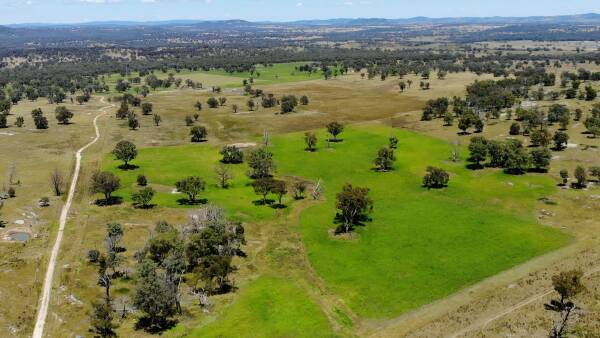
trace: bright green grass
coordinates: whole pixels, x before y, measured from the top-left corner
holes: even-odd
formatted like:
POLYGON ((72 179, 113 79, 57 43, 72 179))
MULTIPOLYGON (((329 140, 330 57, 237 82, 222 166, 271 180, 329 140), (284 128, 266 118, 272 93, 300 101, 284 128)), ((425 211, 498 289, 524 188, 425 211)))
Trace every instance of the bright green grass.
MULTIPOLYGON (((305 152, 301 132, 273 137, 273 149, 280 174, 299 176, 314 180, 323 179, 327 200, 301 213, 300 229, 311 263, 330 288, 343 298, 358 315, 369 318, 389 318, 446 296, 468 285, 564 245, 568 238, 557 230, 539 225, 534 216, 533 207, 536 199, 554 193, 553 181, 545 175, 510 176, 496 170, 471 171, 465 168, 465 163, 447 162, 451 147, 443 141, 412 132, 375 125, 348 128, 342 135, 345 140, 327 149, 324 144, 325 132, 319 131, 320 149, 313 153, 305 152), (335 195, 346 182, 370 188, 375 204, 372 221, 356 230, 357 237, 351 240, 334 238, 330 233, 333 227, 335 195), (395 171, 386 173, 372 172, 372 161, 378 148, 387 144, 392 133, 399 138, 395 171), (429 191, 421 187, 421 179, 428 165, 442 166, 452 173, 449 188, 429 191)), ((210 202, 224 207, 242 220, 267 220, 274 215, 274 209, 251 204, 257 199, 245 175, 246 164, 235 166, 236 179, 229 190, 218 189, 214 184, 212 169, 219 159, 218 149, 205 144, 174 147, 142 149, 134 162, 141 169, 125 172, 116 169, 118 162, 106 160, 107 168, 120 173, 124 187, 118 194, 127 198, 135 188, 136 174, 143 173, 162 190, 154 201, 161 207, 176 207, 181 196, 169 193, 175 181, 188 175, 199 175, 211 183, 204 195, 210 202)))
POLYGON ((326 317, 320 309, 301 288, 295 286, 293 282, 275 277, 263 276, 240 291, 237 301, 228 308, 223 316, 216 321, 204 327, 196 329, 189 333, 189 337, 226 337, 230 338, 239 337, 330 337, 334 336, 326 317))
MULTIPOLYGON (((343 134, 344 142, 335 144, 333 149, 325 149, 324 144, 315 154, 302 151, 304 144, 300 133, 285 135, 274 139, 274 150, 280 172, 305 177, 313 180, 322 179, 325 185, 327 201, 304 211, 301 216, 301 231, 311 263, 332 289, 343 298, 356 313, 364 317, 388 318, 451 294, 461 288, 565 244, 567 238, 558 231, 537 224, 532 209, 535 199, 553 192, 553 182, 544 175, 510 176, 494 170, 470 171, 462 164, 453 164, 447 161, 451 147, 443 141, 404 130, 393 130, 387 127, 365 126, 348 130, 343 134), (375 207, 371 216, 373 221, 356 230, 357 238, 352 240, 333 238, 329 232, 333 227, 335 195, 346 182, 370 188, 375 207), (393 134, 399 137, 398 158, 394 172, 380 173, 372 171, 372 161, 378 148, 387 144, 387 138, 393 134), (421 187, 421 179, 427 165, 442 166, 452 173, 449 187, 442 190, 427 190, 421 187)), ((321 132, 320 139, 326 136, 321 132)))
POLYGON ((131 194, 139 189, 136 181, 138 174, 143 174, 147 177, 149 184, 158 191, 152 202, 160 207, 199 207, 182 204, 177 200, 185 199, 187 195, 172 193, 176 182, 188 176, 198 176, 204 179, 207 183, 205 192, 200 195, 199 199, 207 199, 207 202, 221 206, 227 209, 233 217, 244 221, 265 219, 273 216, 276 210, 266 206, 255 205, 251 202, 260 200, 250 185, 251 181, 246 174, 248 168, 246 164, 230 165, 234 178, 227 189, 222 189, 217 186, 217 179, 213 169, 221 159, 219 149, 205 144, 191 144, 183 146, 139 149, 138 157, 131 163, 140 167, 138 169, 125 171, 117 168, 122 163, 114 159, 112 155, 108 155, 103 169, 112 171, 118 174, 121 180, 121 189, 114 194, 123 198, 125 203, 131 203, 131 194))
MULTIPOLYGON (((256 65, 256 72, 253 76, 248 72, 239 72, 229 73, 222 69, 215 69, 208 71, 191 71, 185 70, 178 73, 173 70, 166 72, 168 73, 155 72, 155 75, 160 78, 166 79, 171 71, 176 78, 180 78, 184 81, 181 85, 185 85, 185 80, 190 79, 196 82, 203 83, 203 88, 209 88, 212 86, 220 86, 226 88, 242 87, 242 80, 254 77, 254 85, 264 85, 302 81, 320 79, 324 77, 321 71, 310 74, 298 71, 294 68, 310 62, 291 62, 289 63, 281 63, 266 67, 262 65, 256 65), (260 76, 256 75, 260 72, 260 76)), ((113 92, 118 79, 122 77, 118 74, 105 75, 105 81, 113 92)), ((173 87, 167 89, 158 87, 157 91, 175 89, 173 87)), ((137 73, 132 73, 131 77, 137 76, 137 73)), ((134 93, 133 86, 129 93, 134 93)), ((142 85, 145 81, 142 77, 142 85)))

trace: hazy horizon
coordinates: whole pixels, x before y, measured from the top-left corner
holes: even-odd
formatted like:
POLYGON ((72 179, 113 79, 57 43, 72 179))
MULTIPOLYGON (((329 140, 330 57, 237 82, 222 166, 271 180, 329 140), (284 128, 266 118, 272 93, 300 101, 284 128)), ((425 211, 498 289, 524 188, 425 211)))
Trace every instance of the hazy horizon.
POLYGON ((304 20, 317 20, 343 18, 374 18, 401 19, 417 17, 441 18, 454 17, 515 17, 577 15, 591 13, 600 13, 600 5, 599 1, 577 0, 566 3, 550 3, 538 0, 526 2, 511 0, 500 2, 488 3, 472 0, 455 0, 452 6, 447 6, 447 1, 435 0, 424 3, 384 0, 295 0, 291 1, 259 0, 43 0, 0 0, 3 10, 0 14, 0 25, 43 23, 50 24, 72 24, 103 21, 162 21, 185 20, 211 21, 216 20, 236 20, 282 22, 304 20))

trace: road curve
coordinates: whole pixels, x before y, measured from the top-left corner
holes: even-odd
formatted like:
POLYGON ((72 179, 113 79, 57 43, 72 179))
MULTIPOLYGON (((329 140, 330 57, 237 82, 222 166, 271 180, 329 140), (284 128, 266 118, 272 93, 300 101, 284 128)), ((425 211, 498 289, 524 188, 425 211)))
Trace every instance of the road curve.
MULTIPOLYGON (((38 311, 32 338, 42 338, 47 315, 52 286, 53 279, 58 253, 59 252, 68 215, 71 207, 75 191, 79 176, 81 164, 82 152, 94 144, 99 140, 100 136, 99 128, 97 124, 97 120, 106 113, 106 109, 114 106, 111 104, 100 109, 100 113, 94 118, 93 123, 95 130, 95 138, 90 142, 78 150, 75 155, 76 157, 75 168, 68 193, 66 202, 62 208, 59 220, 59 227, 55 243, 52 249, 45 276, 43 287, 38 304, 38 311)), ((104 96, 99 100, 104 104, 104 96)))

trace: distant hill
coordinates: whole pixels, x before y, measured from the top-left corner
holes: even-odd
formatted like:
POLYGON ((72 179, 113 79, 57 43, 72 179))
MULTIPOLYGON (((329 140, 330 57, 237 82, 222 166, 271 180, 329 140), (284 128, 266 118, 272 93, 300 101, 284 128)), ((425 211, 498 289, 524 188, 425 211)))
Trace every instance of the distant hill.
POLYGON ((589 13, 574 15, 551 16, 509 17, 453 17, 439 18, 419 17, 395 19, 377 18, 341 18, 318 20, 304 20, 284 22, 270 21, 253 22, 242 20, 216 20, 212 21, 200 20, 184 20, 150 21, 141 22, 135 21, 103 21, 68 24, 30 23, 5 25, 10 28, 38 28, 51 27, 55 28, 74 27, 119 27, 142 26, 155 27, 190 26, 203 27, 214 29, 218 28, 239 27, 254 27, 262 25, 320 26, 380 26, 426 24, 549 24, 600 24, 600 14, 589 13))

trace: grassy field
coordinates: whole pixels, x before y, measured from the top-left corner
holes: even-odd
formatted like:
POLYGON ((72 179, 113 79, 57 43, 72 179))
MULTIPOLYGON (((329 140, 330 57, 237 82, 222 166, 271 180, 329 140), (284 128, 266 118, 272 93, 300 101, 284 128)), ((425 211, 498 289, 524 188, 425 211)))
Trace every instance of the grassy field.
MULTIPOLYGON (((174 69, 166 72, 155 72, 156 76, 161 79, 166 79, 169 73, 173 73, 175 78, 188 79, 198 83, 202 83, 203 88, 210 88, 216 86, 227 88, 241 87, 243 84, 243 80, 253 78, 255 85, 266 85, 322 79, 324 74, 320 70, 316 73, 310 73, 297 71, 295 67, 304 65, 310 62, 290 62, 288 63, 279 63, 268 66, 260 65, 256 65, 256 71, 253 75, 249 72, 235 72, 231 73, 221 69, 214 69, 207 71, 195 71, 185 70, 177 72, 174 69)), ((104 77, 105 81, 113 92, 118 79, 124 79, 140 75, 134 72, 129 76, 124 78, 117 74, 111 74, 104 77)), ((169 90, 170 89, 160 88, 157 91, 169 90)))
MULTIPOLYGON (((443 297, 465 286, 563 245, 567 239, 556 230, 538 225, 532 213, 534 200, 554 193, 553 180, 543 175, 509 176, 497 171, 470 171, 461 163, 449 163, 450 147, 447 143, 411 132, 371 124, 352 128, 343 134, 344 142, 325 149, 325 133, 320 131, 321 149, 315 153, 303 152, 302 134, 294 133, 274 137, 273 146, 280 174, 304 177, 315 181, 321 178, 325 183, 327 201, 302 212, 300 228, 311 262, 330 288, 343 297, 358 315, 368 318, 387 318, 443 297), (357 238, 346 240, 332 237, 335 194, 346 181, 371 188, 375 206, 372 222, 357 230, 357 238), (396 171, 388 173, 373 172, 371 162, 378 148, 386 143, 391 134, 400 138, 396 171), (452 173, 451 186, 444 190, 425 190, 419 185, 426 165, 442 166, 452 173)), ((134 184, 136 173, 143 173, 163 191, 155 201, 161 206, 178 206, 176 200, 182 196, 170 194, 170 188, 178 178, 193 174, 205 177, 210 183, 213 165, 218 162, 217 149, 207 145, 143 149, 134 164, 141 166, 135 171, 118 171, 126 188, 118 192, 127 198, 134 184)), ((252 202, 258 199, 245 176, 245 164, 235 168, 237 178, 230 189, 224 190, 210 184, 204 196, 212 203, 224 206, 234 214, 246 220, 264 220, 273 214, 273 209, 255 206, 252 202)), ((107 161, 109 168, 116 168, 117 162, 107 161)))
POLYGON ((313 302, 303 289, 297 286, 291 281, 269 276, 264 276, 253 282, 246 288, 240 292, 238 300, 230 306, 222 317, 207 326, 193 330, 186 336, 193 337, 274 337, 335 337, 326 317, 322 312, 318 305, 313 302))

